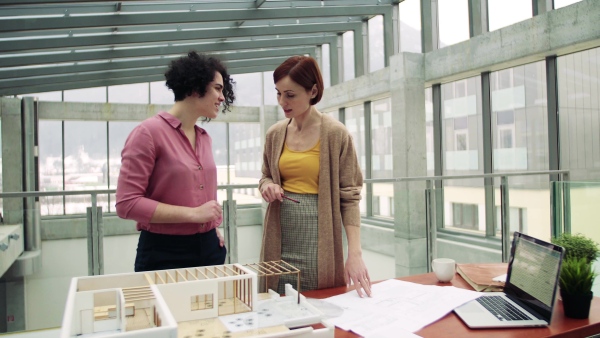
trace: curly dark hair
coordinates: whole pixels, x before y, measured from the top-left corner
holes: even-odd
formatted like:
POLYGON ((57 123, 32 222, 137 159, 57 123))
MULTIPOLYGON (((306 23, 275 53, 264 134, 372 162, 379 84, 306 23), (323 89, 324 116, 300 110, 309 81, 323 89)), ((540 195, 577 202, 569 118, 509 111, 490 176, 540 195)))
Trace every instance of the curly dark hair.
POLYGON ((165 73, 166 82, 166 86, 173 91, 175 97, 175 101, 181 101, 195 92, 202 97, 206 94, 206 89, 209 83, 213 81, 215 73, 218 72, 223 76, 223 95, 225 99, 222 112, 230 111, 230 105, 234 102, 235 98, 233 89, 234 82, 223 63, 215 57, 197 53, 196 51, 190 51, 187 55, 176 59, 171 62, 168 69, 165 73))

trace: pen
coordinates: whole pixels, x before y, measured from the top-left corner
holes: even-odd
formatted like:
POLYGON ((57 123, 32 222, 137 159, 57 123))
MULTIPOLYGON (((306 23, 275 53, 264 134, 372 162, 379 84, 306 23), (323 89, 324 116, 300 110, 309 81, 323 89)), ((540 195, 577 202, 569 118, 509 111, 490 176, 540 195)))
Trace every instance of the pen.
POLYGON ((300 203, 300 201, 293 199, 284 195, 281 196, 286 199, 296 203, 300 203))

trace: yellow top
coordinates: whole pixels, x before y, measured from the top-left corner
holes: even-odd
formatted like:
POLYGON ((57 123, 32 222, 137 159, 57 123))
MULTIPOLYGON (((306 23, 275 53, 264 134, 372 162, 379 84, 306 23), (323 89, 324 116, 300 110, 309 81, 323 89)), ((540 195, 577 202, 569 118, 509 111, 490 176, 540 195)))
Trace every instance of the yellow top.
POLYGON ((318 194, 318 188, 320 145, 320 139, 311 149, 304 151, 296 151, 290 150, 285 143, 279 162, 279 168, 283 189, 294 193, 305 194, 318 194))

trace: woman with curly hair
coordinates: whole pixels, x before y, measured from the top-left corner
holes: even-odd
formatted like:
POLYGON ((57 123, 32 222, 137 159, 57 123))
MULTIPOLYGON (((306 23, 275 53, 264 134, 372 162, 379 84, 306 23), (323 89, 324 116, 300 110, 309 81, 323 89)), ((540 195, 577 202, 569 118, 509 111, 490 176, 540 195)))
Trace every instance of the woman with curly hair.
POLYGON ((163 111, 144 121, 131 132, 122 151, 122 161, 116 194, 116 209, 119 217, 137 221, 136 228, 140 232, 135 263, 135 271, 158 270, 223 264, 226 256, 223 236, 217 228, 222 223, 222 210, 217 200, 217 171, 212 152, 211 138, 205 130, 195 125, 199 118, 208 121, 217 117, 220 107, 225 114, 234 100, 233 82, 224 65, 216 58, 202 55, 193 51, 184 56, 172 61, 165 75, 167 87, 173 91, 175 103, 167 112, 163 111))

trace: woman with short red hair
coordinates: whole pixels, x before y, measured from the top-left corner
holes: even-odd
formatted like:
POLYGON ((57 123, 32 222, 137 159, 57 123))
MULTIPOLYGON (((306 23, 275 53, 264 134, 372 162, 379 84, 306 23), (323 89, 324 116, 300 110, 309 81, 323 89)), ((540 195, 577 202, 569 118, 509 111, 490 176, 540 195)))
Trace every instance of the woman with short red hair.
MULTIPOLYGON (((301 270, 301 291, 354 284, 359 296, 371 295, 371 284, 368 272, 363 260, 360 242, 360 194, 363 184, 363 178, 351 136, 343 124, 329 116, 319 112, 315 106, 321 99, 324 89, 322 77, 317 63, 312 57, 294 56, 282 63, 273 74, 279 104, 283 109, 286 119, 275 124, 267 132, 263 156, 262 177, 258 186, 263 198, 269 204, 265 216, 261 260, 266 261, 284 260, 301 270), (344 265, 342 225, 346 234, 348 245, 348 255, 344 265)), ((296 286, 293 275, 284 275, 278 278, 269 278, 269 287, 283 294, 285 282, 296 286)))

